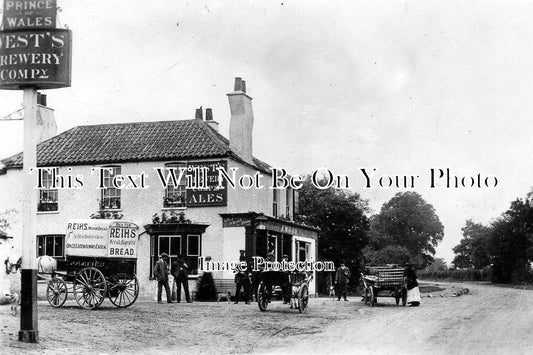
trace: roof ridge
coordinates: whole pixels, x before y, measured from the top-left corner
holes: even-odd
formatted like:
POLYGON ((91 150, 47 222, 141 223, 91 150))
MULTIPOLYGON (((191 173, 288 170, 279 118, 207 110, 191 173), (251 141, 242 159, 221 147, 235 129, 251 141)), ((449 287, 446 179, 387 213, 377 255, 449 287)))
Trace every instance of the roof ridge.
POLYGON ((136 125, 149 124, 162 124, 177 123, 195 121, 195 119, 185 119, 183 120, 167 120, 151 121, 131 122, 109 123, 81 125, 76 126, 73 128, 86 127, 90 127, 111 126, 136 125))
POLYGON ((204 121, 199 119, 195 119, 200 126, 214 141, 218 146, 220 148, 226 151, 226 153, 231 150, 229 146, 229 144, 227 144, 221 140, 219 136, 223 137, 222 135, 217 132, 208 124, 204 121))

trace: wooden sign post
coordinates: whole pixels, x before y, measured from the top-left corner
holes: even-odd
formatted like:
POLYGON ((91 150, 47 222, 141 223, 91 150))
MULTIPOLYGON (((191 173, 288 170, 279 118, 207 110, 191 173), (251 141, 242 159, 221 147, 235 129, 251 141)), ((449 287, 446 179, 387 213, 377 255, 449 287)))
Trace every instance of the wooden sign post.
POLYGON ((56 29, 56 19, 57 9, 56 0, 4 0, 2 27, 0 34, 0 90, 23 90, 24 128, 22 215, 23 221, 21 285, 21 315, 19 340, 25 342, 38 342, 37 291, 36 245, 35 221, 37 210, 37 174, 30 173, 37 165, 36 135, 37 131, 37 90, 69 87, 71 83, 71 30, 56 29))

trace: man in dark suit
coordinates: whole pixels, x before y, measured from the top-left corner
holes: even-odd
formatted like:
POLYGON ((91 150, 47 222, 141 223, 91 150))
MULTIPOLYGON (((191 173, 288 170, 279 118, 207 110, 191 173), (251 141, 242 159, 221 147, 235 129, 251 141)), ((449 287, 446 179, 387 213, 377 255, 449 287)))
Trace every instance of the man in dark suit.
POLYGON ((189 292, 188 281, 188 266, 184 260, 183 255, 179 255, 176 261, 172 265, 172 274, 177 285, 177 302, 180 303, 181 299, 181 285, 183 284, 184 291, 187 303, 192 303, 189 292))
POLYGON ((336 290, 338 294, 338 301, 340 301, 341 297, 342 296, 346 302, 347 300, 347 288, 349 280, 351 274, 349 268, 345 266, 345 262, 343 261, 342 261, 340 266, 337 270, 336 273, 335 282, 336 290))
POLYGON ((251 270, 250 270, 245 253, 245 250, 240 250, 239 262, 247 262, 247 268, 245 271, 237 270, 235 275, 236 291, 235 300, 234 304, 238 304, 241 296, 241 287, 243 290, 245 304, 249 304, 250 288, 250 279, 249 274, 251 270))
POLYGON ((166 294, 168 303, 172 303, 170 290, 168 282, 168 276, 170 273, 168 262, 169 262, 169 257, 167 253, 162 253, 159 260, 156 263, 154 267, 153 274, 154 278, 158 281, 158 303, 162 303, 162 289, 164 286, 166 294))

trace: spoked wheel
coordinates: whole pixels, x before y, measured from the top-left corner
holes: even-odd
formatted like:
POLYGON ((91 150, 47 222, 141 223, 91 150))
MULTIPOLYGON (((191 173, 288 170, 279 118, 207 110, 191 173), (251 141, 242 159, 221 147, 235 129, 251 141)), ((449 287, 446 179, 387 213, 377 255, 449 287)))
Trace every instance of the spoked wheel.
POLYGON ((136 300, 138 296, 139 292, 139 287, 137 278, 134 276, 131 278, 121 278, 111 279, 108 283, 108 296, 111 302, 117 307, 122 308, 126 308, 132 305, 136 300))
POLYGON ((308 287, 305 283, 301 288, 298 299, 298 308, 300 313, 302 313, 307 309, 309 297, 308 287))
POLYGON ((365 292, 363 298, 364 303, 367 304, 369 303, 371 298, 370 293, 371 293, 370 288, 371 287, 366 287, 364 291, 365 292))
POLYGON ((369 289, 369 299, 370 305, 372 308, 375 304, 377 300, 375 299, 377 298, 376 296, 374 287, 370 286, 369 289))
POLYGON ((262 281, 261 281, 258 287, 257 296, 257 300, 259 308, 262 311, 266 311, 268 304, 268 293, 267 288, 264 282, 262 281))
POLYGON ((58 308, 62 306, 65 302, 68 294, 67 286, 63 279, 55 277, 48 282, 46 293, 47 300, 52 307, 58 308))
POLYGON ((83 308, 92 309, 98 308, 102 303, 106 295, 107 287, 105 278, 101 271, 93 267, 83 268, 76 276, 73 284, 74 292, 74 296, 78 304, 83 308))

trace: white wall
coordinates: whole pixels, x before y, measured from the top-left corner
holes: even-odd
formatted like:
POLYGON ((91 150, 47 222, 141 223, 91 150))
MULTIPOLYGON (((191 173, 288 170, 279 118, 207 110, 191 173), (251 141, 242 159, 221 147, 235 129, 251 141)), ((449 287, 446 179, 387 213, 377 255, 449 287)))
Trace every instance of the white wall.
MULTIPOLYGON (((245 189, 228 187, 228 206, 214 207, 201 207, 184 209, 185 217, 195 222, 207 223, 209 225, 202 237, 202 255, 209 255, 215 260, 226 260, 231 261, 238 258, 240 249, 244 248, 245 239, 244 228, 222 228, 222 220, 220 213, 233 213, 254 211, 272 215, 272 189, 270 189, 271 177, 262 172, 264 189, 245 189)), ((92 165, 70 166, 72 170, 68 172, 67 167, 60 167, 59 175, 83 176, 84 187, 77 189, 64 189, 58 191, 58 212, 39 212, 36 221, 36 235, 51 234, 65 234, 66 224, 69 219, 88 218, 99 209, 100 190, 98 188, 98 173, 91 174, 92 165)), ((138 224, 144 232, 143 226, 151 223, 153 213, 162 213, 164 191, 153 167, 164 167, 170 160, 160 162, 147 162, 112 164, 121 166, 121 175, 136 175, 144 171, 148 176, 147 181, 149 188, 145 189, 121 190, 121 212, 124 216, 123 220, 138 224)), ((0 176, 0 212, 11 207, 21 211, 22 181, 22 169, 8 169, 6 174, 0 176)), ((150 239, 148 234, 141 232, 138 247, 137 273, 141 287, 141 296, 154 296, 155 282, 149 280, 150 258, 150 239)), ((15 248, 20 254, 21 232, 22 234, 21 212, 12 219, 12 227, 6 232, 14 237, 15 248)), ((239 177, 243 174, 255 175, 256 169, 227 158, 228 171, 230 167, 238 167, 236 176, 239 177)), ((285 214, 285 191, 280 190, 279 214, 285 214)), ((224 278, 233 278, 233 275, 224 274, 224 278)), ((215 274, 215 277, 223 276, 215 274)))

